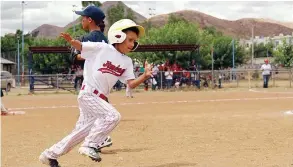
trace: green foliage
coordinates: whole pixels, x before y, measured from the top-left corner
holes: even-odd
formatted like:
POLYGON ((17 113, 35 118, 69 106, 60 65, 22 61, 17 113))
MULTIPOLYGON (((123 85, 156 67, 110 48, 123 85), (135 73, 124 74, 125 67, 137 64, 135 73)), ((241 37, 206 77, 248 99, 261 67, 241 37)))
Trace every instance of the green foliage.
POLYGON ((102 3, 98 1, 83 1, 81 2, 83 7, 88 7, 86 6, 93 5, 98 7, 102 6, 102 3))
MULTIPOLYGON (((34 54, 33 57, 33 67, 34 71, 37 71, 44 74, 59 73, 64 71, 70 65, 69 56, 68 54, 59 54, 45 53, 43 54, 34 54)), ((35 39, 32 45, 35 46, 68 46, 68 45, 64 40, 60 38, 56 39, 45 39, 39 38, 41 39, 35 39)))
POLYGON ((136 18, 132 9, 130 8, 128 8, 126 14, 125 18, 128 19, 135 21, 136 19, 136 18))
POLYGON ((124 5, 119 1, 117 5, 116 6, 112 6, 109 10, 108 8, 107 14, 108 14, 107 20, 108 18, 109 25, 111 25, 117 21, 123 19, 130 19, 134 21, 136 20, 134 13, 132 10, 133 9, 128 8, 125 13, 124 5))
POLYGON ((75 25, 75 34, 74 31, 74 27, 71 27, 66 30, 67 33, 71 34, 73 38, 77 38, 82 36, 88 33, 88 32, 86 31, 82 28, 82 24, 81 23, 77 25, 75 25))
MULTIPOLYGON (((170 15, 169 19, 167 24, 162 27, 158 28, 151 27, 147 32, 146 36, 138 41, 142 44, 199 44, 200 46, 199 51, 186 51, 182 52, 178 51, 174 52, 159 52, 151 53, 153 52, 133 53, 129 54, 131 57, 140 62, 142 62, 147 58, 149 62, 158 63, 164 63, 168 59, 172 65, 175 61, 184 68, 187 67, 191 60, 195 60, 199 64, 201 65, 201 69, 211 69, 212 64, 211 49, 214 46, 214 65, 215 69, 220 68, 232 67, 232 38, 230 37, 224 36, 213 27, 209 27, 202 30, 197 24, 191 23, 179 17, 174 15, 170 15)), ((245 53, 245 49, 239 45, 239 41, 235 41, 235 66, 242 64, 246 60, 245 53)))
POLYGON ((112 7, 107 11, 108 16, 107 20, 108 18, 109 25, 111 25, 115 22, 119 20, 124 18, 124 14, 125 14, 124 8, 121 2, 120 3, 119 1, 117 5, 112 7))
MULTIPOLYGON (((146 28, 146 36, 145 36, 139 40, 140 44, 196 44, 200 45, 200 49, 192 52, 190 51, 179 52, 181 51, 169 52, 133 52, 128 55, 137 61, 142 62, 146 59, 150 62, 157 64, 160 63, 165 63, 167 59, 172 63, 176 62, 184 68, 188 67, 191 60, 195 60, 201 67, 201 69, 211 69, 212 60, 211 53, 211 48, 214 47, 214 65, 215 69, 220 68, 232 67, 232 38, 230 37, 224 36, 213 27, 209 27, 202 29, 196 24, 187 21, 179 16, 171 15, 167 24, 159 28, 155 28, 147 21, 143 24, 146 28)), ((49 73, 60 72, 69 66, 69 55, 63 54, 34 54, 33 58, 34 62, 34 70, 43 73, 49 73)), ((25 34, 25 60, 27 60, 28 46, 69 46, 62 38, 50 39, 31 38, 30 34, 25 34)), ((108 10, 108 17, 110 24, 122 18, 130 18, 134 16, 133 11, 129 10, 125 12, 122 4, 118 3, 116 6, 108 10)), ((17 47, 17 37, 7 35, 1 38, 1 52, 16 51, 17 47)), ((290 53, 292 46, 285 48, 279 48, 274 54, 277 58, 278 61, 284 63, 292 60, 292 50, 290 53)), ((235 41, 235 65, 242 64, 246 60, 244 48, 240 46, 238 41, 235 41)), ((73 34, 73 27, 72 27, 65 31, 73 35, 74 37, 78 37, 87 33, 82 28, 81 23, 75 26, 75 34, 73 34)), ((264 46, 270 51, 273 51, 273 44, 271 43, 264 46)), ((15 34, 22 34, 19 29, 15 34)), ((290 63, 285 66, 292 66, 290 63)), ((19 42, 21 43, 21 36, 19 42)))
POLYGON ((284 67, 291 68, 293 67, 293 45, 291 44, 289 44, 285 41, 283 41, 283 45, 279 46, 274 52, 275 62, 276 63, 283 65, 284 67))

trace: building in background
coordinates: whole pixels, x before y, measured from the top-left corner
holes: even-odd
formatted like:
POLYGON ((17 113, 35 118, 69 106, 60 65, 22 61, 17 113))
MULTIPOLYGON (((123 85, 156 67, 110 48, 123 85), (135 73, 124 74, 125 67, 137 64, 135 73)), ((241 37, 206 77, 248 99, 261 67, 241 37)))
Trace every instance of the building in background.
MULTIPOLYGON (((291 44, 293 44, 293 31, 291 35, 287 35, 279 34, 278 36, 268 37, 259 36, 255 36, 254 41, 255 44, 259 44, 263 43, 265 45, 270 42, 272 42, 274 46, 274 48, 275 50, 278 46, 283 45, 283 42, 286 41, 286 43, 291 44)), ((245 48, 248 49, 250 48, 252 44, 252 40, 251 39, 249 40, 242 40, 240 41, 242 45, 245 45, 245 48)))
POLYGON ((1 57, 1 68, 0 70, 3 71, 7 71, 13 74, 16 74, 16 63, 9 60, 5 59, 1 57))

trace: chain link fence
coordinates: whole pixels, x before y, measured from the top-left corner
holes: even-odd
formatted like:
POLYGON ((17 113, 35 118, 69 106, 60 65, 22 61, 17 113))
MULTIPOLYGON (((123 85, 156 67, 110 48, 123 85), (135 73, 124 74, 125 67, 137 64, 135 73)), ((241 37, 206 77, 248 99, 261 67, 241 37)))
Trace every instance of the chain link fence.
MULTIPOLYGON (((191 90, 199 90, 207 88, 213 89, 216 88, 259 88, 263 87, 263 79, 261 70, 225 70, 203 71, 180 71, 172 72, 172 77, 168 77, 168 72, 164 71, 161 71, 140 85, 137 89, 154 90, 163 90, 174 89, 191 88, 191 90)), ((54 74, 52 75, 34 75, 14 76, 15 82, 16 87, 19 86, 18 81, 18 76, 22 87, 28 87, 29 91, 33 92, 36 91, 54 91, 63 90, 72 91, 79 90, 83 79, 76 79, 75 75, 59 74, 54 74)), ((284 70, 272 71, 270 76, 269 87, 273 87, 292 88, 292 80, 293 78, 292 73, 292 69, 288 70, 284 70)), ((114 87, 115 90, 121 90, 127 87, 119 81, 114 87)), ((143 73, 136 73, 137 78, 143 73)))

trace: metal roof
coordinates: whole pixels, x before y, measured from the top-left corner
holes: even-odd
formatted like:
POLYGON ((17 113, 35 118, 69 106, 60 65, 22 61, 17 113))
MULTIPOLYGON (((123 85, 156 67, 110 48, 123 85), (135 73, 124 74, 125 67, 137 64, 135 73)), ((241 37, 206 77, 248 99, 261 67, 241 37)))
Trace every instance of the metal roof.
POLYGON ((16 63, 1 57, 1 64, 16 64, 16 63))
MULTIPOLYGON (((169 44, 165 45, 139 45, 139 47, 133 52, 145 52, 164 51, 192 51, 197 50, 200 46, 201 45, 191 44, 177 44, 171 45, 173 44, 169 44)), ((53 46, 55 47, 29 47, 29 50, 33 53, 70 53, 70 48, 68 47, 57 47, 53 46)))

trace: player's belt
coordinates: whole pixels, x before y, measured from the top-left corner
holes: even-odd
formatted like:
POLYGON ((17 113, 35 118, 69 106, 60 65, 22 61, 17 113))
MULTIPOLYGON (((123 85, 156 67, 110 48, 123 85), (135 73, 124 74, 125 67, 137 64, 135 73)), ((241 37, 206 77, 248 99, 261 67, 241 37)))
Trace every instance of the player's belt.
MULTIPOLYGON (((95 94, 99 96, 99 97, 107 102, 108 102, 108 98, 103 94, 99 93, 99 91, 95 89, 93 92, 95 94)), ((85 89, 85 85, 84 84, 81 88, 81 90, 84 90, 85 89)))

